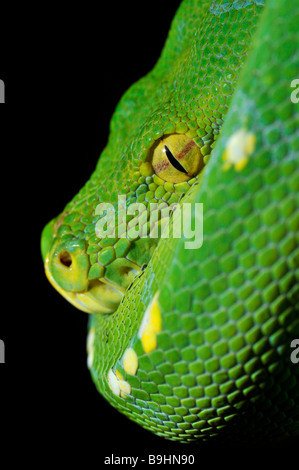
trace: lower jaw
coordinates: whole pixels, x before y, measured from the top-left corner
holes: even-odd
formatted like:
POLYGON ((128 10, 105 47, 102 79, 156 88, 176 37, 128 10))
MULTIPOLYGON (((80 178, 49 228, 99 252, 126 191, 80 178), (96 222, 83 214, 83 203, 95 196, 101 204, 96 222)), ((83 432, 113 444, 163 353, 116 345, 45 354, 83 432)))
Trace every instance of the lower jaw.
POLYGON ((121 301, 124 294, 117 287, 102 281, 103 280, 95 280, 90 282, 89 289, 85 292, 69 292, 61 288, 55 280, 50 271, 49 266, 49 258, 47 254, 45 261, 45 272, 48 279, 52 286, 68 301, 74 306, 85 313, 98 314, 111 314, 116 310, 121 301))

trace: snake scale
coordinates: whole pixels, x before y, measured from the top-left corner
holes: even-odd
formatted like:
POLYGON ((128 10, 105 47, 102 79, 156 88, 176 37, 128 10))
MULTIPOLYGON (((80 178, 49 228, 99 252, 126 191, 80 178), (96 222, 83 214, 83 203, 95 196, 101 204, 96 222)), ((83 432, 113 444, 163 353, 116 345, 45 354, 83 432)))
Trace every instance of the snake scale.
POLYGON ((181 442, 278 440, 299 435, 299 366, 290 360, 290 343, 299 336, 298 239, 298 105, 292 101, 290 84, 298 72, 299 62, 298 41, 299 3, 280 0, 233 0, 229 1, 183 0, 174 19, 161 55, 152 71, 132 85, 119 102, 112 117, 108 142, 90 179, 60 214, 45 227, 42 237, 42 251, 47 277, 56 289, 75 306, 90 314, 87 344, 89 368, 96 387, 111 405, 145 428, 165 438, 181 442), (160 209, 173 205, 168 236, 162 236, 165 219, 160 209), (192 245, 185 229, 189 223, 192 235, 202 227, 201 241, 192 245), (153 236, 147 236, 152 226, 157 229, 153 236), (121 222, 115 230, 115 219, 121 222), (179 227, 181 236, 174 236, 179 227), (100 212, 101 203, 107 208, 100 212))

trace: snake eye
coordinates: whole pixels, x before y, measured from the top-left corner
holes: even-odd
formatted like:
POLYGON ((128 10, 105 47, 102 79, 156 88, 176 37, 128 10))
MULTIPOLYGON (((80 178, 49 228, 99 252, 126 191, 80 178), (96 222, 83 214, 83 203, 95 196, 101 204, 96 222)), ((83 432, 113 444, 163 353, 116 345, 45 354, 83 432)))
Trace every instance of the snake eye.
POLYGON ((155 172, 160 178, 168 182, 178 183, 187 181, 198 174, 204 166, 203 157, 198 147, 192 139, 182 134, 170 134, 162 137, 153 149, 152 160, 152 165, 155 172))

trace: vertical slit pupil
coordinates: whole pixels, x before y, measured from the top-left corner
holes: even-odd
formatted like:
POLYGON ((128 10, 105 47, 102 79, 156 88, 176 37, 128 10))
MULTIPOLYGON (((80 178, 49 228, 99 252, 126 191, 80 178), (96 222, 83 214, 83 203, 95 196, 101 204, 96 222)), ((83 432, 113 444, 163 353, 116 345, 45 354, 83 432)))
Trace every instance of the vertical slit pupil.
POLYGON ((189 173, 185 170, 185 169, 175 158, 169 148, 165 145, 164 146, 166 154, 167 157, 169 161, 172 165, 174 167, 179 171, 184 173, 187 174, 189 173))

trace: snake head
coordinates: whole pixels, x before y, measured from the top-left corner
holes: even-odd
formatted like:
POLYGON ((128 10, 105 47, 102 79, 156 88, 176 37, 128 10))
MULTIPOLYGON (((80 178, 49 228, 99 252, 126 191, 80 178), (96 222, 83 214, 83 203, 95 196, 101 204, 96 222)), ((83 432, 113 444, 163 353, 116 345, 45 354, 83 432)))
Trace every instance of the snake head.
MULTIPOLYGON (((75 198, 69 203, 61 214, 47 225, 43 231, 41 244, 47 278, 57 291, 76 307, 88 313, 114 313, 127 290, 149 262, 165 227, 169 229, 170 219, 176 207, 182 203, 192 186, 197 184, 207 159, 193 139, 181 133, 171 133, 150 141, 143 153, 145 156, 132 164, 133 157, 128 148, 121 159, 119 178, 115 178, 115 168, 112 160, 98 167, 91 179, 75 198)), ((105 151, 100 159, 101 165, 105 157, 105 151)))

